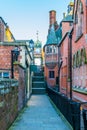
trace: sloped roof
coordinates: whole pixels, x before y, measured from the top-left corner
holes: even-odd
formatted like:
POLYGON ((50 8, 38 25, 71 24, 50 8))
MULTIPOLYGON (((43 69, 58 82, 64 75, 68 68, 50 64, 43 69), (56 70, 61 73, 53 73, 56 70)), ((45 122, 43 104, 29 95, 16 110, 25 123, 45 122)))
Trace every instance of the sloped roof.
POLYGON ((58 45, 59 43, 62 38, 62 26, 60 22, 60 25, 55 32, 56 34, 57 40, 58 45))
POLYGON ((64 22, 73 22, 73 20, 72 15, 68 15, 61 21, 64 22))
POLYGON ((47 39, 46 45, 53 44, 57 44, 57 39, 54 27, 54 25, 52 25, 50 29, 48 34, 47 39))

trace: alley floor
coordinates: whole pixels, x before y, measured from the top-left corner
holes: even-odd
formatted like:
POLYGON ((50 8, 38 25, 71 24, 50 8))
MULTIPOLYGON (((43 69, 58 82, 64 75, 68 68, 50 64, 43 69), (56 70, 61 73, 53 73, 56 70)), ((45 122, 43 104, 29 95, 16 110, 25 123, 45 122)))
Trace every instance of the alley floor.
POLYGON ((65 123, 65 122, 58 113, 53 106, 50 101, 47 95, 32 95, 30 100, 28 101, 27 106, 19 115, 18 117, 9 130, 70 130, 70 129, 67 123, 65 123))

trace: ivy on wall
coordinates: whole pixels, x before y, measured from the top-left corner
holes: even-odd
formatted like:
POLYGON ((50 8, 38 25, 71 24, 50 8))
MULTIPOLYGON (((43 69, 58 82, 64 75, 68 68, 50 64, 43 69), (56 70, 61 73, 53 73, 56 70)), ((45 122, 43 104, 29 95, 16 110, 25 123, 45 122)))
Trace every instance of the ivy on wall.
POLYGON ((73 56, 73 68, 76 68, 82 66, 83 64, 87 64, 87 59, 86 50, 87 49, 83 48, 82 49, 77 51, 73 56))

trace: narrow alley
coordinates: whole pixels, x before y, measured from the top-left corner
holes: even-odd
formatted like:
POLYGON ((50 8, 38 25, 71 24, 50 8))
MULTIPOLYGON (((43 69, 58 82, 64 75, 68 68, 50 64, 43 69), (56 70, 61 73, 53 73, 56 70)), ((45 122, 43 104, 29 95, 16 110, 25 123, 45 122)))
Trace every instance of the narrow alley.
POLYGON ((9 1, 1 0, 0 14, 1 12, 0 20, 0 130, 87 130, 87 0, 67 0, 55 1, 51 2, 50 0, 45 1, 37 0, 39 1, 27 0, 17 0, 9 1))
POLYGON ((32 95, 30 100, 28 101, 27 105, 24 109, 19 115, 18 117, 9 130, 37 130, 35 129, 40 130, 70 130, 70 128, 66 122, 65 124, 65 120, 62 119, 59 113, 57 113, 57 112, 54 108, 52 104, 51 104, 49 99, 47 95, 32 95))

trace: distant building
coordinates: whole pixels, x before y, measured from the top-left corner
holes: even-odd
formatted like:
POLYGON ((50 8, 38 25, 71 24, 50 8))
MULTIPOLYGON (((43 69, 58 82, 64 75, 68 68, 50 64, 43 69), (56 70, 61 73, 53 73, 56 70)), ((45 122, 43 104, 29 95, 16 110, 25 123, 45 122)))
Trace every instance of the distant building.
POLYGON ((42 44, 37 38, 37 40, 34 44, 34 64, 38 66, 41 66, 42 64, 42 44))
POLYGON ((44 47, 45 59, 45 64, 44 71, 46 80, 48 84, 49 85, 53 87, 57 87, 55 86, 58 85, 58 47, 57 45, 61 39, 62 36, 61 31, 61 27, 58 28, 58 25, 56 21, 56 11, 53 10, 49 12, 50 16, 49 14, 50 19, 49 17, 50 24, 49 22, 49 28, 48 32, 47 41, 44 47))
POLYGON ((44 47, 45 57, 45 76, 46 80, 49 85, 55 87, 57 83, 59 87, 59 91, 64 94, 70 98, 72 97, 72 99, 78 101, 82 102, 86 102, 87 100, 87 43, 87 2, 84 0, 76 0, 75 3, 71 2, 69 3, 67 13, 65 14, 64 12, 63 17, 63 19, 58 26, 58 24, 57 24, 55 16, 56 16, 56 12, 52 10, 51 12, 50 10, 50 21, 48 33, 47 41, 44 47))

